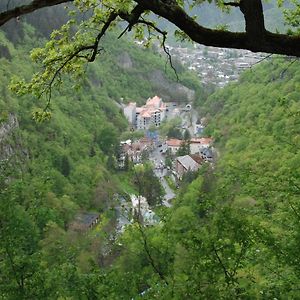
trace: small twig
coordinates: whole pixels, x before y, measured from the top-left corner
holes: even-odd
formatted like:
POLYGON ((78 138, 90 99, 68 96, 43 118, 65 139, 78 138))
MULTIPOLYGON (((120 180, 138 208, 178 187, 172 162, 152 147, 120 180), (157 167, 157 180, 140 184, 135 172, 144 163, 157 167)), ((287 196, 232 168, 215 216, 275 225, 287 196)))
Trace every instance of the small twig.
MULTIPOLYGON (((148 244, 147 238, 142 225, 140 221, 141 212, 140 211, 140 200, 139 198, 138 216, 137 221, 139 230, 143 241, 144 249, 146 253, 151 266, 152 266, 153 269, 164 282, 168 285, 168 282, 163 274, 156 265, 150 251, 148 244)), ((141 190, 142 184, 139 177, 134 169, 133 170, 134 174, 137 181, 138 182, 139 196, 141 195, 141 190)))
POLYGON ((173 64, 172 57, 167 46, 166 47, 167 32, 160 29, 153 23, 142 19, 143 20, 138 20, 138 23, 144 24, 152 28, 156 31, 161 34, 163 39, 162 41, 162 45, 163 49, 166 54, 170 65, 174 72, 175 73, 177 82, 179 81, 179 79, 177 71, 173 64))
POLYGON ((291 209, 292 209, 298 220, 299 222, 300 220, 300 214, 299 213, 290 201, 288 201, 288 203, 291 209))
POLYGON ((251 68, 255 65, 260 63, 265 60, 271 57, 273 54, 270 54, 268 55, 256 62, 252 64, 251 64, 250 68, 251 68))
POLYGON ((227 6, 240 7, 240 3, 238 2, 224 2, 223 5, 227 6))
POLYGON ((298 60, 298 58, 294 58, 296 59, 292 60, 292 62, 290 62, 286 68, 280 73, 280 78, 282 79, 287 70, 298 60))
POLYGON ((231 278, 230 274, 224 264, 218 253, 218 252, 214 245, 213 248, 213 250, 216 256, 219 263, 220 263, 221 267, 223 270, 227 284, 228 285, 230 284, 231 278))
POLYGON ((118 37, 119 40, 129 29, 129 25, 130 27, 129 23, 123 31, 122 31, 118 37))

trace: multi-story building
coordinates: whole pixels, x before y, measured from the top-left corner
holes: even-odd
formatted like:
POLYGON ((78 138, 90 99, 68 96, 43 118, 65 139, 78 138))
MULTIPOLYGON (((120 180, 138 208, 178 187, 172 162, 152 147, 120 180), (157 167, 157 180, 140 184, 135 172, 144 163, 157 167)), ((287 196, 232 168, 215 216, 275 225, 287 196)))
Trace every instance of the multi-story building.
POLYGON ((160 97, 156 96, 148 99, 145 105, 141 107, 137 107, 135 103, 129 103, 124 109, 124 115, 133 126, 140 130, 148 129, 152 125, 159 127, 166 116, 166 111, 167 107, 160 97))
POLYGON ((128 121, 132 124, 134 124, 136 119, 136 112, 137 114, 136 109, 137 111, 136 103, 132 102, 131 102, 126 106, 125 106, 123 110, 124 114, 128 121))

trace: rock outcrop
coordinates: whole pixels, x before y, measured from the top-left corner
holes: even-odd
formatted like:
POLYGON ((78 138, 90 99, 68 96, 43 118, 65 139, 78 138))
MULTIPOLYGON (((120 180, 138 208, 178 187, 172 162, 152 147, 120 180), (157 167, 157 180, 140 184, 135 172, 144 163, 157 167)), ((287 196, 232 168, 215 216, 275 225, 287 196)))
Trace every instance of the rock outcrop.
POLYGON ((26 150, 22 146, 21 139, 18 133, 19 123, 17 118, 15 114, 10 113, 6 121, 0 124, 0 161, 9 161, 13 164, 22 162, 28 155, 26 150))
POLYGON ((148 75, 148 78, 154 86, 158 94, 164 99, 168 101, 183 102, 192 102, 195 98, 195 91, 187 87, 180 83, 176 83, 171 81, 164 75, 162 71, 158 70, 154 71, 148 75))
POLYGON ((117 61, 118 66, 124 69, 132 69, 133 67, 133 62, 130 56, 127 52, 124 52, 118 56, 117 61))

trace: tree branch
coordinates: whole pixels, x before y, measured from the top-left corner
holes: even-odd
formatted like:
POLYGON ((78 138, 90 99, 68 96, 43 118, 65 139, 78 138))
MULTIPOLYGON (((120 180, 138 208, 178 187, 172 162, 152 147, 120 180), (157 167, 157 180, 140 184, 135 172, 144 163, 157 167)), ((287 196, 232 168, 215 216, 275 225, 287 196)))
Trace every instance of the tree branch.
POLYGON ((228 271, 221 258, 219 255, 217 250, 213 244, 213 251, 216 256, 219 263, 224 273, 225 278, 227 285, 229 285, 231 281, 231 275, 228 271))
POLYGON ((9 10, 3 11, 5 12, 0 13, 0 26, 1 26, 10 20, 14 18, 16 18, 22 15, 28 14, 36 10, 46 7, 57 5, 62 3, 71 2, 74 0, 33 0, 32 2, 26 5, 19 6, 9 10))
POLYGON ((261 0, 253 0, 255 3, 255 7, 259 10, 253 12, 249 7, 252 2, 252 0, 244 0, 244 16, 247 15, 248 28, 246 28, 246 32, 231 32, 206 28, 200 25, 191 17, 187 14, 185 10, 175 3, 169 4, 162 0, 135 0, 135 2, 140 4, 157 15, 162 17, 174 24, 191 38, 194 42, 208 46, 228 48, 245 49, 255 52, 263 52, 296 56, 300 56, 300 36, 291 36, 283 34, 277 34, 266 31, 262 26, 264 24, 263 19, 263 14, 260 8, 261 0), (250 15, 255 15, 259 17, 258 24, 258 32, 261 33, 259 44, 253 32, 252 26, 256 20, 250 20, 250 15))
POLYGON ((173 64, 172 57, 167 46, 166 47, 167 32, 160 29, 153 23, 145 20, 138 20, 137 23, 139 23, 144 24, 158 32, 158 33, 162 35, 162 41, 161 45, 163 49, 167 56, 169 63, 175 74, 177 81, 179 81, 179 78, 176 70, 173 64))
POLYGON ((227 6, 240 7, 240 3, 236 2, 224 2, 223 5, 227 6))
POLYGON ((241 0, 239 5, 240 9, 244 16, 246 26, 245 28, 247 35, 247 37, 251 42, 253 46, 258 47, 263 39, 266 33, 265 25, 264 23, 264 19, 263 8, 261 0, 241 0))
MULTIPOLYGON (((244 15, 246 26, 246 32, 232 32, 206 28, 197 23, 193 18, 189 16, 185 10, 178 5, 176 1, 170 0, 132 0, 138 5, 132 10, 131 19, 126 30, 130 31, 132 25, 144 11, 148 10, 159 16, 164 18, 172 23, 188 35, 191 39, 197 43, 209 46, 228 48, 245 49, 255 52, 264 52, 276 54, 280 54, 300 57, 300 35, 292 36, 284 34, 271 33, 265 29, 263 10, 261 0, 245 0, 224 2, 224 5, 239 7, 244 15)), ((4 24, 11 19, 26 14, 30 13, 41 8, 68 2, 72 2, 74 0, 33 0, 30 4, 19 6, 9 10, 0 13, 0 26, 4 24)))
MULTIPOLYGON (((66 66, 69 63, 75 58, 83 58, 87 60, 89 62, 93 62, 99 52, 99 49, 98 49, 101 38, 103 37, 113 21, 117 18, 118 14, 114 12, 111 12, 107 20, 104 24, 99 34, 96 36, 94 44, 82 46, 77 49, 72 53, 71 52, 68 56, 64 57, 64 60, 54 73, 46 87, 42 92, 40 95, 41 96, 46 92, 48 92, 48 96, 47 103, 43 111, 47 111, 50 105, 51 96, 52 90, 52 86, 55 80, 60 74, 61 72, 66 66), (90 57, 87 53, 87 55, 78 55, 82 52, 87 50, 92 50, 90 57)), ((47 63, 51 64, 54 62, 52 61, 61 60, 55 58, 55 59, 47 63)))

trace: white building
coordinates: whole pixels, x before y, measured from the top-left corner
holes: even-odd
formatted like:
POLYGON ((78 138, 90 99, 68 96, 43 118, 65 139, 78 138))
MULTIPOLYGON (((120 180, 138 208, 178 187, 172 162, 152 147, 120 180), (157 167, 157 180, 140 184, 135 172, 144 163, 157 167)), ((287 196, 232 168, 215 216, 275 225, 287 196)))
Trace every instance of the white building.
POLYGON ((131 198, 132 208, 132 215, 134 216, 138 216, 142 217, 142 221, 144 225, 152 225, 158 222, 158 218, 155 214, 150 208, 146 198, 142 196, 131 195, 130 198, 131 198))
POLYGON ((176 155, 176 154, 180 147, 183 142, 182 140, 176 139, 168 139, 166 142, 167 148, 170 150, 171 154, 176 155))
POLYGON ((136 103, 132 102, 131 102, 126 106, 125 106, 123 110, 124 112, 125 117, 126 117, 129 122, 129 123, 134 124, 136 119, 136 112, 137 106, 136 108, 136 103))
POLYGON ((130 123, 140 130, 148 129, 152 125, 159 127, 161 123, 166 117, 166 111, 167 107, 160 97, 156 96, 152 98, 149 98, 144 106, 140 107, 136 107, 136 103, 129 103, 124 109, 124 114, 130 123))
POLYGON ((193 154, 200 153, 201 151, 202 150, 210 147, 212 143, 212 138, 208 137, 206 138, 192 138, 190 141, 190 153, 193 154))

